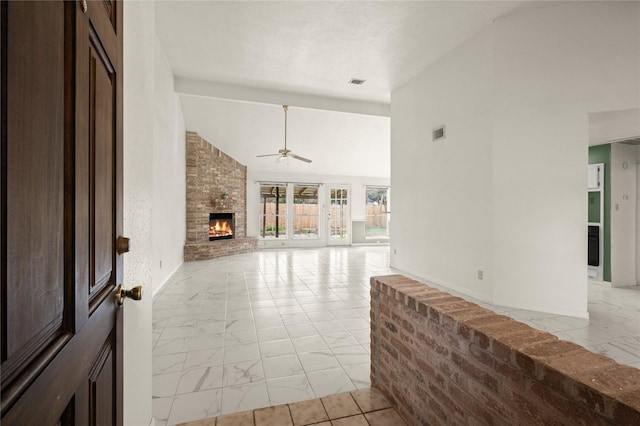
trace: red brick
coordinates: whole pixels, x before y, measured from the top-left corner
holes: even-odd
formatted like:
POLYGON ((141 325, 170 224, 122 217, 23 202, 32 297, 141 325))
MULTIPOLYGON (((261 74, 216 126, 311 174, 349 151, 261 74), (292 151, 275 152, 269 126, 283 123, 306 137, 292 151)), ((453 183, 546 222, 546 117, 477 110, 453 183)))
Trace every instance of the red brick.
POLYGON ((383 324, 384 324, 384 328, 394 334, 397 334, 398 330, 398 329, 394 323, 395 322, 389 321, 384 321, 383 324))
POLYGON ((392 314, 392 319, 403 328, 403 329, 412 334, 415 332, 415 328, 411 322, 405 319, 406 315, 402 315, 395 313, 397 314, 392 314))
POLYGON ((382 341, 381 344, 382 349, 389 355, 394 359, 398 359, 398 353, 394 347, 389 343, 385 341, 382 341))
POLYGON ((546 341, 542 343, 524 347, 521 350, 522 353, 538 359, 549 358, 560 356, 564 356, 579 352, 586 351, 583 347, 571 342, 560 340, 553 340, 551 341, 546 341))
POLYGON ((467 417, 469 424, 486 425, 491 425, 496 424, 496 422, 493 414, 468 392, 454 385, 449 386, 450 397, 465 410, 465 417, 467 417))
POLYGON ((637 390, 628 392, 620 396, 618 400, 612 402, 612 416, 614 424, 625 425, 640 425, 640 391, 637 390))
POLYGON ((509 364, 503 363, 499 361, 495 361, 493 368, 498 377, 498 381, 501 377, 505 379, 515 387, 520 389, 524 388, 525 384, 525 376, 523 372, 509 364))
POLYGON ((443 312, 442 317, 442 323, 444 327, 450 330, 456 332, 459 321, 462 321, 466 319, 470 319, 489 315, 489 314, 493 315, 492 312, 471 303, 472 306, 464 309, 443 312))
POLYGON ((497 380, 491 374, 468 361, 465 357, 456 352, 452 352, 451 355, 452 362, 466 374, 479 383, 483 385, 493 392, 497 392, 498 384, 497 380))
POLYGON ((538 360, 544 360, 556 357, 584 351, 582 347, 573 343, 559 340, 553 340, 526 347, 515 353, 515 365, 523 370, 527 374, 536 378, 536 366, 539 365, 538 360))
POLYGON ((408 295, 407 306, 413 310, 418 311, 418 306, 420 303, 420 298, 425 295, 434 293, 439 291, 424 285, 423 288, 408 295))
POLYGON ((442 356, 447 357, 449 353, 449 349, 445 346, 441 344, 435 339, 434 339, 430 333, 426 332, 426 333, 419 329, 416 334, 419 341, 423 342, 427 347, 438 354, 442 356))
POLYGON ((454 383, 459 386, 466 389, 467 387, 467 377, 462 375, 461 375, 459 371, 454 369, 449 365, 448 361, 441 361, 436 363, 437 370, 441 372, 445 377, 449 379, 449 381, 454 383))
POLYGON ((438 401, 442 406, 446 407, 447 412, 463 417, 464 415, 464 409, 457 404, 440 388, 436 386, 433 383, 429 383, 429 391, 432 397, 438 401))
POLYGON ((558 341, 557 337, 545 332, 533 329, 496 338, 491 345, 493 354, 499 359, 506 362, 514 362, 514 352, 520 351, 525 348, 531 346, 544 342, 551 342, 558 341))
POLYGON ((495 359, 486 351, 481 348, 476 344, 469 344, 469 352, 473 359, 477 360, 480 363, 491 369, 494 369, 495 363, 495 359))
POLYGON ((545 365, 563 372, 568 375, 572 375, 578 372, 589 371, 606 367, 612 366, 616 363, 612 359, 602 355, 587 351, 585 348, 584 350, 571 353, 565 354, 549 358, 545 360, 545 365))
POLYGON ((400 352, 405 358, 410 359, 411 359, 411 352, 409 348, 404 344, 396 337, 391 337, 391 342, 398 352, 400 352))
MULTIPOLYGON (((590 387, 606 395, 614 398, 624 394, 640 390, 640 370, 629 366, 623 365, 615 364, 610 367, 583 372, 572 375, 573 379, 590 387)), ((640 408, 640 399, 636 407, 640 408)))
POLYGON ((534 380, 526 387, 530 390, 528 394, 535 398, 547 407, 548 411, 557 418, 566 418, 570 424, 577 424, 592 425, 600 424, 592 413, 587 412, 584 407, 553 389, 539 382, 534 380))
POLYGON ((447 412, 438 402, 438 401, 433 398, 430 393, 422 389, 418 389, 418 395, 421 399, 426 401, 429 408, 430 420, 430 424, 437 420, 444 424, 448 424, 447 419, 448 419, 447 412), (434 419, 433 416, 437 417, 434 419))
POLYGON ((470 320, 464 322, 472 329, 471 340, 478 344, 484 349, 489 348, 492 338, 502 335, 520 331, 529 327, 524 324, 515 321, 508 317, 497 315, 493 317, 487 317, 470 320))
POLYGON ((406 398, 413 393, 405 389, 401 390, 397 387, 396 383, 391 386, 391 390, 395 400, 399 402, 399 405, 403 407, 403 414, 410 416, 414 416, 414 408, 412 403, 406 398))
POLYGON ((469 381, 469 389, 471 394, 478 400, 490 411, 506 421, 515 423, 515 422, 518 417, 508 401, 501 401, 496 395, 480 385, 469 381))

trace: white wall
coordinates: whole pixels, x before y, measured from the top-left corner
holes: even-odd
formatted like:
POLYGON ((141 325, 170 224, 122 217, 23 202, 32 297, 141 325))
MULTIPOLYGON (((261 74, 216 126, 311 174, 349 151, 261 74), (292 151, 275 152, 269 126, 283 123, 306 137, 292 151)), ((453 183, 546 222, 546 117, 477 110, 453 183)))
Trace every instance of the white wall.
POLYGON ((636 146, 636 281, 639 286, 640 284, 640 146, 636 146))
POLYGON ((179 101, 173 93, 171 72, 157 41, 154 30, 154 2, 124 2, 124 30, 126 34, 124 48, 124 235, 131 238, 131 251, 125 256, 124 285, 128 288, 138 285, 143 285, 143 298, 140 302, 124 301, 124 425, 149 425, 152 419, 151 363, 152 345, 152 295, 183 260, 175 254, 182 249, 185 231, 184 162, 184 127, 179 101), (166 262, 160 271, 159 258, 166 262))
POLYGON ((586 222, 586 166, 588 162, 588 117, 591 112, 638 108, 640 65, 639 3, 613 2, 576 2, 538 10, 498 20, 494 26, 496 85, 494 128, 494 225, 494 262, 495 266, 494 302, 513 306, 583 316, 587 311, 586 222))
POLYGON ((391 256, 393 266, 422 277, 484 300, 491 300, 492 194, 491 190, 492 140, 491 116, 492 64, 493 51, 491 30, 485 30, 398 90, 392 93, 391 160, 392 209, 391 256), (446 139, 432 143, 432 128, 446 124, 446 139), (477 280, 477 270, 483 271, 484 280, 477 280))
MULTIPOLYGON (((288 102, 287 147, 300 156, 311 159, 312 163, 291 161, 287 168, 289 173, 324 175, 389 177, 390 121, 387 117, 302 108, 288 102)), ((284 147, 284 112, 281 105, 251 103, 182 95, 181 98, 187 129, 196 132, 210 143, 252 170, 279 174, 282 164, 275 164, 275 157, 258 158, 257 155, 276 153, 284 147)))
POLYGON ((153 190, 153 216, 152 227, 153 249, 153 273, 154 295, 183 262, 183 249, 186 237, 186 215, 185 126, 179 96, 173 92, 173 74, 169 63, 157 38, 155 42, 154 83, 154 109, 153 190))
POLYGON ((535 10, 502 18, 392 94, 392 188, 394 196, 394 215, 392 265, 480 298, 504 305, 583 317, 587 316, 585 204, 589 112, 639 108, 640 36, 640 4, 576 2, 535 10), (428 141, 431 127, 447 124, 447 141, 435 145, 428 141), (485 270, 483 282, 476 280, 475 270, 485 270))
POLYGON ((611 146, 611 282, 613 287, 636 285, 636 223, 637 219, 636 206, 636 186, 637 176, 636 169, 637 147, 614 142, 611 146))
MULTIPOLYGON (((351 204, 351 221, 365 219, 365 189, 366 185, 389 186, 389 179, 378 177, 362 177, 327 175, 316 175, 284 172, 278 173, 259 172, 248 170, 247 175, 247 236, 259 237, 259 220, 260 204, 259 185, 255 182, 283 182, 324 184, 319 191, 319 203, 321 207, 321 217, 325 216, 322 208, 325 198, 324 190, 329 185, 344 185, 350 188, 351 204)), ((285 247, 296 247, 326 245, 326 232, 325 223, 321 220, 319 227, 320 239, 311 241, 297 240, 270 242, 261 242, 261 247, 268 247, 276 245, 281 247, 283 242, 285 247)), ((288 167, 284 164, 280 164, 284 170, 288 167)))

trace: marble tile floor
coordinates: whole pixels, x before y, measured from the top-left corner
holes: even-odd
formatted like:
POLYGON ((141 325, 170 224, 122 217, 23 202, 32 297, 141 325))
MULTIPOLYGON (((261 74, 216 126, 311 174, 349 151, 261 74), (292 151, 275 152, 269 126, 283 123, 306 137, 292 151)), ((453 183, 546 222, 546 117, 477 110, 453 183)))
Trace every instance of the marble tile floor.
POLYGON ((329 426, 402 426, 406 424, 397 412, 380 392, 375 389, 368 388, 310 400, 245 411, 181 424, 180 426, 300 426, 306 425, 329 426))
MULTIPOLYGON (((640 369, 640 286, 613 288, 609 285, 595 282, 588 282, 588 305, 589 319, 585 319, 495 305, 472 298, 442 286, 431 283, 429 285, 465 299, 498 313, 510 317, 537 329, 546 331, 562 339, 578 344, 589 350, 609 357, 620 363, 640 369)), ((420 281, 425 281, 409 274, 403 274, 420 281)))
POLYGON ((511 317, 538 329, 546 331, 560 338, 580 345, 593 352, 607 356, 622 364, 628 365, 640 369, 640 286, 613 288, 607 285, 590 282, 588 286, 588 305, 589 319, 585 319, 525 310, 493 305, 476 301, 474 302, 493 310, 498 313, 511 317))
POLYGON ((268 250, 199 262, 186 262, 153 299, 153 415, 158 426, 173 425, 183 422, 275 405, 301 401, 369 387, 370 362, 369 281, 370 276, 398 273, 389 268, 389 246, 372 247, 346 247, 294 250, 268 250))
MULTIPOLYGON (((153 415, 157 426, 175 425, 184 422, 317 398, 369 387, 370 356, 369 315, 369 280, 370 276, 402 273, 389 267, 389 246, 364 246, 306 249, 266 250, 205 261, 184 263, 153 300, 153 415)), ((468 300, 611 357, 621 363, 640 368, 640 288, 613 288, 589 283, 589 320, 495 306, 464 296, 468 300)), ((452 290, 429 284, 454 294, 452 290)))

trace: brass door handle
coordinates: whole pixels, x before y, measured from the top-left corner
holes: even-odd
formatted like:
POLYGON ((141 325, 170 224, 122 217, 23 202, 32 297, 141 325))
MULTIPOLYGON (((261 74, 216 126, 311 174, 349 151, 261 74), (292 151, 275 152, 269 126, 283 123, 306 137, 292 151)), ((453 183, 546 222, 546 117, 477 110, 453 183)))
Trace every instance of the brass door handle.
POLYGON ((134 300, 138 300, 138 301, 142 299, 142 286, 137 286, 129 290, 125 290, 121 283, 116 290, 115 295, 118 305, 122 305, 124 302, 124 298, 128 297, 134 300))

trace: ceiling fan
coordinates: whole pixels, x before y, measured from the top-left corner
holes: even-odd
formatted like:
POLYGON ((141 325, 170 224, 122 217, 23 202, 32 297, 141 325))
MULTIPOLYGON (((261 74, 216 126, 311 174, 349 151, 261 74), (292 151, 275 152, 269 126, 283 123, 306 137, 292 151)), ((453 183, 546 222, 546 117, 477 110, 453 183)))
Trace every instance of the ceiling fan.
POLYGON ((284 139, 284 149, 278 150, 278 153, 273 154, 257 155, 257 157, 279 156, 278 161, 284 158, 292 158, 303 161, 309 163, 313 162, 311 160, 294 154, 291 150, 287 149, 287 117, 288 107, 287 105, 283 105, 285 116, 284 139))

